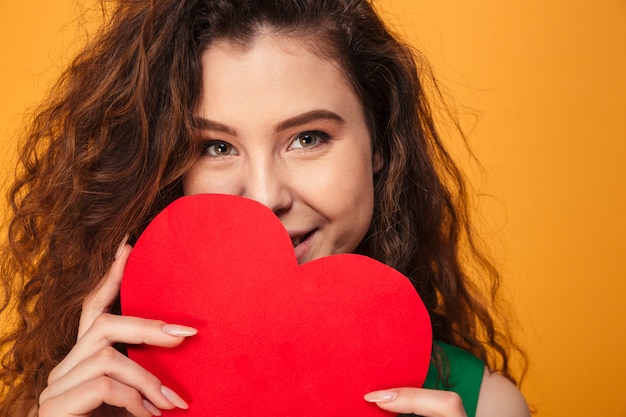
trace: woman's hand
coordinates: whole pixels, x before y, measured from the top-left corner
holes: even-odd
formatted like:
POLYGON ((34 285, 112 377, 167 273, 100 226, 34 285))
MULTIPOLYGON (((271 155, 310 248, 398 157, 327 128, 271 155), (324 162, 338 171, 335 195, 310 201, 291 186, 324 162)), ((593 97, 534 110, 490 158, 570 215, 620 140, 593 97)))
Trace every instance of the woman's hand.
MULTIPOLYGON (((367 401, 376 403, 379 407, 389 411, 405 414, 413 414, 428 417, 467 417, 459 394, 452 392, 418 388, 400 388, 391 390, 377 391, 364 395, 367 401)), ((509 379, 496 372, 492 372, 485 368, 481 383, 475 415, 477 417, 531 417, 530 410, 521 392, 509 379)))
POLYGON ((99 288, 84 301, 78 332, 77 343, 67 356, 53 369, 48 378, 48 386, 39 397, 39 417, 86 417, 101 406, 106 404, 126 411, 135 417, 161 416, 160 409, 187 408, 186 402, 170 389, 162 385, 157 378, 114 348, 113 343, 144 344, 165 347, 176 347, 187 337, 195 334, 196 330, 189 327, 169 324, 159 321, 113 315, 109 313, 110 306, 118 295, 126 262, 132 249, 124 240, 117 251, 115 259, 99 288))
POLYGON ((381 408, 392 412, 404 414, 413 414, 426 417, 467 417, 460 396, 453 392, 420 388, 400 388, 396 389, 371 392, 365 395, 365 400, 371 402, 375 403, 381 408))

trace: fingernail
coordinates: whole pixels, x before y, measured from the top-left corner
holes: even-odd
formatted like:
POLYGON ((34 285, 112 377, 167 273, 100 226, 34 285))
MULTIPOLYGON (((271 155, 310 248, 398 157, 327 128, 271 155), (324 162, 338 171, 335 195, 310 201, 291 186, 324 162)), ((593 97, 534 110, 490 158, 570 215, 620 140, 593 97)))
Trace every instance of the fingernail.
POLYGON ((121 255, 128 240, 129 236, 130 235, 126 234, 123 239, 119 246, 118 246, 117 250, 115 254, 115 259, 119 258, 121 255))
POLYGON ((161 387, 161 391, 164 397, 171 403, 175 406, 181 409, 188 409, 188 405, 180 396, 170 389, 162 385, 161 387))
POLYGON ((170 324, 166 324, 161 328, 164 332, 170 335, 177 336, 188 337, 197 334, 197 329, 191 327, 179 325, 170 324))
POLYGON ((397 396, 397 391, 389 390, 384 390, 380 391, 377 391, 369 393, 364 396, 364 399, 369 402, 375 402, 373 403, 384 402, 389 402, 394 400, 397 396))
POLYGON ((161 411, 155 406, 152 403, 145 399, 143 399, 143 404, 145 409, 150 412, 153 416, 157 416, 157 417, 162 415, 161 411))

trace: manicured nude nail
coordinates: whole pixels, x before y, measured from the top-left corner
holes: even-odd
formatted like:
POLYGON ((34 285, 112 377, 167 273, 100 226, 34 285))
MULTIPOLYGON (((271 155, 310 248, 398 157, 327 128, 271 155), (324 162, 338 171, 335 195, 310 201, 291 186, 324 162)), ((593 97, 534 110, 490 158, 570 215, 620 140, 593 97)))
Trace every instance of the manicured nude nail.
POLYGON ((123 239, 119 246, 118 246, 117 250, 115 254, 115 259, 119 258, 121 255, 128 240, 129 236, 130 235, 126 234, 123 239))
POLYGON ((152 403, 145 399, 143 399, 143 404, 145 409, 150 412, 153 416, 157 416, 158 417, 162 415, 161 411, 155 406, 152 403))
POLYGON ((380 391, 377 391, 369 393, 364 396, 364 399, 369 402, 375 402, 373 403, 384 402, 389 402, 394 400, 397 396, 397 391, 389 390, 384 390, 380 391))
POLYGON ((171 403, 175 406, 181 409, 189 409, 188 405, 180 396, 170 389, 164 386, 161 386, 161 391, 164 397, 171 403))
POLYGON ((197 334, 197 329, 191 327, 171 324, 167 324, 162 327, 162 330, 169 335, 187 337, 197 334))

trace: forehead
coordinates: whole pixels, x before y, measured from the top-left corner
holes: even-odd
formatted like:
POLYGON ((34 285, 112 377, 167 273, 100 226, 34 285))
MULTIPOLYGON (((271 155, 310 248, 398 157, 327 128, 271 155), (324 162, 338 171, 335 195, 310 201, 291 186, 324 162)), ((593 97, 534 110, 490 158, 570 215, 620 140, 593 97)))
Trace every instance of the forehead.
POLYGON ((249 53, 255 50, 257 46, 270 43, 275 47, 275 52, 290 55, 300 55, 304 52, 315 56, 320 60, 334 66, 338 73, 347 82, 351 85, 351 78, 343 66, 336 49, 323 35, 317 36, 306 33, 291 31, 287 31, 283 32, 272 28, 261 28, 254 35, 243 38, 220 38, 215 40, 205 48, 203 65, 206 65, 206 60, 211 58, 206 57, 207 53, 212 50, 218 50, 233 57, 241 56, 249 53))
POLYGON ((216 109, 224 106, 231 101, 238 100, 241 107, 253 107, 248 102, 252 100, 265 102, 267 111, 279 105, 296 110, 299 104, 303 106, 308 101, 340 106, 348 101, 360 101, 337 61, 318 54, 309 46, 311 41, 297 37, 269 34, 256 36, 244 45, 239 42, 220 40, 213 43, 205 50, 202 57, 203 87, 200 107, 216 109))

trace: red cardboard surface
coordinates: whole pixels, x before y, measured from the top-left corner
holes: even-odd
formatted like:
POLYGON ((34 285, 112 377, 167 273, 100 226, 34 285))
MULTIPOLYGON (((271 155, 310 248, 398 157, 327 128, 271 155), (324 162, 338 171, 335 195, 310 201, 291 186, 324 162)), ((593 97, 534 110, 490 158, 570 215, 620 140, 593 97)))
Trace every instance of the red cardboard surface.
POLYGON ((190 405, 189 410, 164 411, 164 416, 274 416, 359 417, 392 415, 364 401, 363 395, 373 390, 405 386, 421 386, 428 370, 432 340, 428 314, 418 295, 406 277, 383 264, 363 256, 348 254, 326 257, 298 266, 289 236, 276 216, 261 204, 240 197, 220 195, 197 195, 178 199, 156 217, 137 242, 127 263, 121 291, 123 314, 197 327, 200 332, 173 349, 145 346, 128 346, 129 356, 182 396, 190 405))

